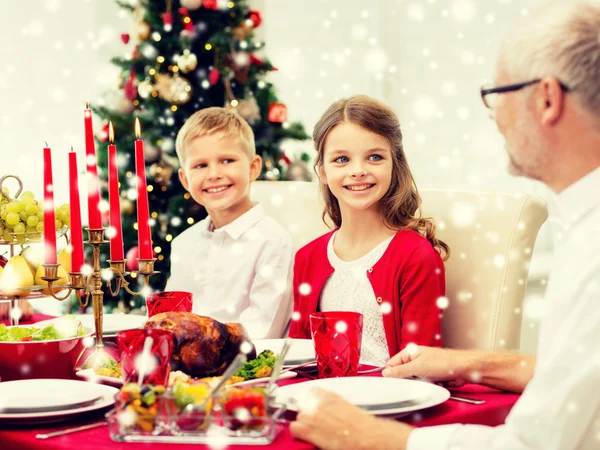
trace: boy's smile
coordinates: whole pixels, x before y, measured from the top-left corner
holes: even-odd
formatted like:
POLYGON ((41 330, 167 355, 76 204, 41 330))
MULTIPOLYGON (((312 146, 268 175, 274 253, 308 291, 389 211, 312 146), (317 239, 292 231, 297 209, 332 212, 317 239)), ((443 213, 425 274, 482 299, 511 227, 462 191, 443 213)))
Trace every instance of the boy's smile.
POLYGON ((261 165, 261 158, 255 155, 251 157, 245 146, 236 138, 218 133, 197 137, 187 145, 184 163, 179 172, 182 183, 194 200, 205 207, 211 218, 216 228, 226 225, 253 207, 249 197, 249 184, 256 179, 260 173, 261 165))

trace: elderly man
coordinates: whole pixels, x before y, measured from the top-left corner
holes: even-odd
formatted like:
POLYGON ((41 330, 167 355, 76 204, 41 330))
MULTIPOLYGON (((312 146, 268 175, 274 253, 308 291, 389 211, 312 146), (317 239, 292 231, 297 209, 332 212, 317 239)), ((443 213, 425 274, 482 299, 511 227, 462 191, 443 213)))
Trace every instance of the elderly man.
POLYGON ((409 346, 389 361, 383 376, 424 378, 453 385, 476 382, 488 386, 523 393, 502 426, 450 425, 416 429, 400 422, 373 418, 330 393, 316 391, 320 407, 309 411, 301 411, 291 429, 293 435, 325 449, 394 449, 425 450, 538 449, 542 450, 600 449, 600 280, 600 2, 571 0, 544 5, 504 42, 497 64, 495 88, 482 88, 482 97, 505 140, 512 173, 542 181, 556 193, 552 212, 555 253, 545 300, 547 312, 541 324, 537 357, 503 353, 441 349, 409 346))

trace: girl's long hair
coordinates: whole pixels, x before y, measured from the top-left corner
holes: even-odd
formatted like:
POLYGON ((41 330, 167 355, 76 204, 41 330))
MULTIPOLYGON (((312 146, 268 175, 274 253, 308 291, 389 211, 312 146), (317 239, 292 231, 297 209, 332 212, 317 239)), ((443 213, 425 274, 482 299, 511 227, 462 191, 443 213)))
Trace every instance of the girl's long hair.
MULTIPOLYGON (((420 207, 421 199, 404 153, 402 141, 402 134, 397 116, 388 106, 366 95, 359 95, 339 100, 331 105, 316 124, 313 131, 313 138, 317 154, 314 170, 318 173, 318 166, 323 164, 325 141, 330 131, 336 126, 342 123, 351 123, 362 127, 387 139, 392 147, 392 177, 389 189, 380 201, 380 208, 385 225, 394 230, 407 229, 415 230, 427 239, 440 253, 445 261, 450 253, 448 245, 435 237, 436 227, 432 218, 422 218, 420 207)), ((342 218, 338 201, 325 183, 320 182, 320 187, 325 203, 323 221, 328 215, 337 228, 341 226, 342 218)))

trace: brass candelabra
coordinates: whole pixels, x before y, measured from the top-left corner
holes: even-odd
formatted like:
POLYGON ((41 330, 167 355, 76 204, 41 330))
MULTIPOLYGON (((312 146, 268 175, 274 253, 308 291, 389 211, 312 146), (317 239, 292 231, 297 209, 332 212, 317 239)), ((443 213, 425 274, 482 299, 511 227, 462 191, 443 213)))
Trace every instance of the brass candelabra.
POLYGON ((129 288, 129 283, 126 278, 130 273, 125 270, 125 260, 117 261, 107 260, 109 267, 102 268, 100 262, 100 247, 109 242, 104 239, 105 228, 91 229, 87 228, 88 240, 83 243, 92 245, 93 255, 92 271, 87 275, 81 272, 69 272, 69 284, 52 287, 54 283, 59 280, 58 273, 59 264, 43 264, 45 276, 41 278, 48 283, 48 289, 52 297, 60 301, 68 299, 73 291, 77 291, 79 304, 84 308, 88 306, 91 294, 93 308, 96 340, 94 352, 88 357, 81 367, 85 369, 90 368, 98 368, 115 360, 104 350, 103 337, 103 287, 102 272, 108 270, 114 274, 115 282, 115 289, 112 285, 112 277, 108 278, 106 282, 109 291, 112 296, 117 296, 122 288, 132 295, 137 296, 144 296, 149 284, 149 277, 160 272, 154 271, 154 263, 156 259, 138 259, 138 271, 133 272, 138 276, 142 276, 144 281, 144 288, 137 293, 129 288), (83 301, 79 291, 84 291, 85 299, 83 301))

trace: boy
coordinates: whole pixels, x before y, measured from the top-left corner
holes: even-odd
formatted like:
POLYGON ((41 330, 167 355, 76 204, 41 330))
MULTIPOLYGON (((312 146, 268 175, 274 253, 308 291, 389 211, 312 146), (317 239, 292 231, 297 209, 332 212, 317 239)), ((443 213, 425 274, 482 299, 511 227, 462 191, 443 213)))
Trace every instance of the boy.
POLYGON ((292 299, 291 292, 293 249, 291 238, 284 228, 265 214, 262 205, 250 201, 250 183, 256 180, 261 171, 262 161, 255 151, 254 134, 247 122, 236 113, 225 108, 213 107, 196 112, 188 119, 179 132, 176 141, 176 150, 180 162, 179 177, 184 187, 194 200, 205 207, 208 217, 180 234, 172 243, 171 274, 165 289, 169 291, 187 291, 193 293, 193 312, 224 322, 241 322, 252 339, 282 337, 291 314, 292 299))

